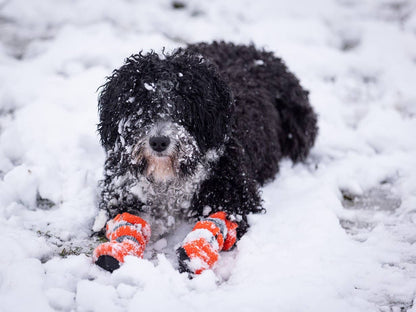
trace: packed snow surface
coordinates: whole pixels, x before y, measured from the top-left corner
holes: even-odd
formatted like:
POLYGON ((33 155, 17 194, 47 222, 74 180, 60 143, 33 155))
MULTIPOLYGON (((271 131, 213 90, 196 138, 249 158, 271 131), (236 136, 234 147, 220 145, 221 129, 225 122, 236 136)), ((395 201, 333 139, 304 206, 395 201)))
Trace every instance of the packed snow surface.
POLYGON ((416 311, 416 3, 412 0, 287 0, 140 1, 0 0, 0 247, 0 312, 97 311, 347 311, 416 311), (99 242, 91 231, 97 212, 97 182, 102 176, 104 156, 97 134, 97 89, 113 69, 121 65, 125 57, 140 51, 170 49, 190 43, 215 39, 256 44, 282 57, 310 94, 311 103, 319 115, 319 136, 307 162, 294 165, 286 159, 276 179, 262 190, 267 214, 250 216, 251 228, 234 250, 222 254, 217 266, 192 279, 178 272, 173 249, 186 235, 192 225, 184 224, 179 231, 148 246, 144 259, 128 257, 125 264, 111 275, 91 263, 91 251, 99 242))

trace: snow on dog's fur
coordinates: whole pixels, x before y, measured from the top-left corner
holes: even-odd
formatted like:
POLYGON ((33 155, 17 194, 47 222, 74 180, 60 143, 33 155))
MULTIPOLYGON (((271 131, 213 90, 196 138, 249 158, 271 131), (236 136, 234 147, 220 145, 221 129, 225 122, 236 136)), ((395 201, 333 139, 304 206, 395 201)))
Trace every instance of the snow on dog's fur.
POLYGON ((99 100, 100 123, 99 128, 102 143, 107 153, 100 208, 106 211, 110 217, 125 211, 149 218, 154 233, 161 235, 173 228, 178 218, 202 218, 213 212, 223 210, 239 224, 238 233, 239 238, 247 229, 247 214, 263 211, 258 188, 274 177, 278 170, 278 162, 283 157, 290 157, 293 161, 304 160, 313 144, 317 133, 316 116, 309 103, 307 91, 303 90, 295 76, 289 72, 283 62, 271 53, 259 50, 253 47, 220 42, 202 43, 179 49, 170 54, 142 53, 129 57, 121 68, 114 71, 102 88, 99 100), (153 138, 168 138, 160 150, 155 150, 150 143, 153 138))

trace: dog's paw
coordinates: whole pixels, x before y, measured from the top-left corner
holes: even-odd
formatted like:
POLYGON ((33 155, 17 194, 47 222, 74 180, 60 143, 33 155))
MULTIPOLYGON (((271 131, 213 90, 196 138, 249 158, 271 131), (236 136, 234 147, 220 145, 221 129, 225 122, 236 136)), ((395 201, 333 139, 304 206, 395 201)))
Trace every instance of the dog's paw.
POLYGON ((218 260, 220 250, 228 250, 236 243, 236 232, 237 224, 226 219, 226 212, 218 212, 210 215, 207 219, 197 222, 193 229, 185 238, 181 247, 177 249, 177 253, 180 271, 198 274, 202 273, 204 270, 212 268, 218 260))
POLYGON ((93 262, 104 269, 111 272, 120 267, 120 264, 124 262, 124 257, 130 255, 138 257, 143 257, 143 252, 150 238, 151 232, 150 227, 146 221, 139 217, 126 213, 118 215, 107 223, 106 228, 106 236, 111 241, 98 245, 93 253, 93 262))

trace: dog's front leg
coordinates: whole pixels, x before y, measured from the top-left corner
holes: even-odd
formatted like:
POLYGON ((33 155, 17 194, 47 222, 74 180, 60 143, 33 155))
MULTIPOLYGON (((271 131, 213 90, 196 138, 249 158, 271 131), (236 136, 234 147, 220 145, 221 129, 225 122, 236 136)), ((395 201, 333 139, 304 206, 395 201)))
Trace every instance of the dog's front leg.
POLYGON ((213 267, 219 258, 219 252, 231 249, 235 244, 237 237, 237 223, 228 220, 225 212, 221 211, 210 215, 207 219, 197 222, 193 229, 185 238, 181 246, 177 251, 180 269, 183 272, 187 272, 196 274, 200 274, 205 270, 213 267))
POLYGON ((139 217, 125 212, 108 221, 106 227, 106 237, 110 240, 108 242, 100 244, 93 252, 93 262, 103 268, 111 272, 120 267, 120 263, 123 263, 125 256, 132 255, 142 258, 144 250, 150 238, 151 232, 150 226, 146 221, 139 217))

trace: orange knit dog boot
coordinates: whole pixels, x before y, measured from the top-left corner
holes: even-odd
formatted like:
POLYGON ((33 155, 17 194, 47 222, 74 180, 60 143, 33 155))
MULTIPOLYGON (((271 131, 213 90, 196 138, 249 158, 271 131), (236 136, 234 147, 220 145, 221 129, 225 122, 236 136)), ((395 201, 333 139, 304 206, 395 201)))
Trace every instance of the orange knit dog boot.
POLYGON ((237 223, 227 220, 225 212, 218 212, 210 215, 207 219, 197 222, 193 229, 185 238, 181 247, 177 249, 177 253, 179 260, 179 267, 182 272, 186 271, 187 272, 198 274, 202 273, 204 270, 212 268, 217 261, 221 250, 228 250, 236 243, 236 230, 238 226, 237 223))
POLYGON ((130 255, 142 257, 146 245, 150 238, 151 232, 149 224, 141 218, 128 213, 124 213, 118 215, 107 223, 106 228, 106 236, 109 240, 109 242, 103 243, 96 247, 93 253, 93 259, 94 263, 108 271, 112 272, 120 267, 120 263, 124 263, 124 257, 130 255))

